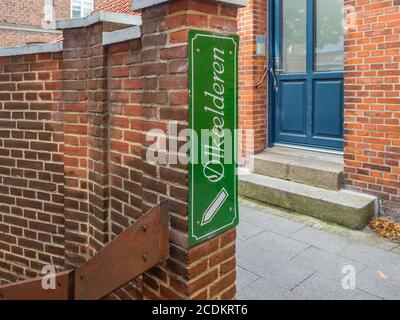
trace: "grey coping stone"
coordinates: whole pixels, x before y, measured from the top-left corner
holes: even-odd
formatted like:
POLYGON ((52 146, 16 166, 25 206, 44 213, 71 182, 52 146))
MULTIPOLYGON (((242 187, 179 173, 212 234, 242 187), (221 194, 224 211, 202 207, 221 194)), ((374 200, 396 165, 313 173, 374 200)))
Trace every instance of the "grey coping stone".
POLYGON ((15 47, 4 48, 0 48, 0 57, 14 56, 31 54, 46 53, 57 52, 61 52, 63 49, 63 42, 56 42, 58 43, 46 44, 39 44, 27 45, 15 47))
POLYGON ((299 300, 300 298, 291 292, 280 287, 274 283, 265 279, 261 278, 252 283, 252 284, 241 290, 237 294, 237 298, 240 300, 299 300))
POLYGON ((317 273, 315 273, 310 277, 294 289, 291 291, 295 294, 302 297, 303 299, 318 300, 379 300, 379 298, 366 292, 356 289, 343 289, 341 282, 331 280, 317 273))
POLYGON ((341 281, 345 275, 342 272, 343 268, 350 265, 355 267, 356 274, 360 274, 366 267, 362 263, 356 262, 350 259, 339 256, 336 254, 324 251, 318 248, 310 247, 303 252, 292 259, 293 262, 303 265, 315 272, 317 272, 327 278, 338 281, 341 281))
POLYGON ((141 37, 141 30, 139 26, 135 26, 133 27, 127 28, 110 32, 103 32, 102 37, 102 41, 103 45, 107 45, 111 44, 125 41, 130 40, 137 39, 141 37))
POLYGON ((301 241, 308 244, 325 250, 330 252, 337 253, 341 251, 352 243, 342 237, 338 236, 319 230, 310 227, 306 227, 290 235, 291 238, 301 241))
POLYGON ((132 25, 138 25, 136 26, 142 25, 142 20, 141 16, 137 15, 124 14, 120 13, 108 12, 98 12, 96 14, 80 18, 61 20, 56 21, 56 29, 61 30, 65 29, 86 27, 100 22, 108 22, 121 24, 132 25))
MULTIPOLYGON (((168 0, 135 0, 132 5, 132 9, 134 10, 138 10, 149 7, 159 4, 164 3, 170 1, 168 0)), ((247 0, 213 0, 224 4, 228 4, 238 6, 246 6, 247 2, 247 0)))
POLYGON ((261 277, 245 269, 238 266, 236 270, 237 273, 236 286, 237 291, 239 291, 243 289, 261 277))

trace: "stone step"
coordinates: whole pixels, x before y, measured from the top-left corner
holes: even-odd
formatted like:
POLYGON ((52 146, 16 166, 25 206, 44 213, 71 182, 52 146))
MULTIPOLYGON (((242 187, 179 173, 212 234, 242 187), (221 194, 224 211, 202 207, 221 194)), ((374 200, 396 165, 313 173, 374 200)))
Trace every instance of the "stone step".
POLYGON ((343 156, 343 152, 326 151, 318 150, 320 151, 314 150, 308 150, 302 149, 277 146, 268 149, 268 152, 271 153, 292 156, 299 157, 305 159, 312 159, 330 162, 338 163, 343 165, 344 163, 343 156))
POLYGON ((254 166, 251 171, 258 174, 301 183, 312 186, 320 187, 331 190, 338 190, 341 188, 343 181, 343 164, 336 160, 336 157, 331 157, 336 161, 326 161, 330 158, 327 157, 322 159, 312 156, 306 157, 306 152, 298 151, 298 156, 273 152, 267 152, 254 156, 254 166))
POLYGON ((353 229, 359 230, 365 228, 375 213, 375 208, 376 198, 371 196, 357 193, 345 190, 335 191, 302 184, 290 181, 273 178, 248 172, 239 176, 239 194, 244 197, 292 210, 299 213, 315 217, 325 221, 335 223, 353 229))

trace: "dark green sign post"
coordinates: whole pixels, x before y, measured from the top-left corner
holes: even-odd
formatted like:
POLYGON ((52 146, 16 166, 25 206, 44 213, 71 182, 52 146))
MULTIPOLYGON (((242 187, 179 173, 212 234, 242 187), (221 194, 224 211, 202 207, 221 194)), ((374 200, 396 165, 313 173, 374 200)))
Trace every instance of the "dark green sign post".
POLYGON ((191 160, 189 167, 189 246, 195 245, 238 225, 237 145, 238 101, 238 37, 191 30, 189 36, 189 45, 190 67, 189 73, 190 89, 190 127, 193 133, 190 140, 191 160))

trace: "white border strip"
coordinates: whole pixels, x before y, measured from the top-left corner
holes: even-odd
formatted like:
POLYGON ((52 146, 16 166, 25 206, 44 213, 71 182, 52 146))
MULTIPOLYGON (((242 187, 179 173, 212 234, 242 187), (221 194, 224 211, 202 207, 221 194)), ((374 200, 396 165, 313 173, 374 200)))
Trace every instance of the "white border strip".
MULTIPOLYGON (((133 2, 132 9, 134 10, 138 10, 146 8, 169 1, 170 0, 134 0, 133 2)), ((243 6, 243 7, 247 5, 247 0, 213 0, 213 1, 221 3, 239 6, 243 6)))
POLYGON ((63 49, 63 42, 56 42, 58 43, 50 44, 43 44, 29 45, 17 47, 4 48, 0 48, 0 57, 4 57, 22 55, 33 54, 42 53, 61 52, 63 49))
POLYGON ((141 30, 139 26, 136 26, 128 28, 119 30, 111 32, 104 32, 102 37, 102 41, 103 45, 108 45, 112 44, 129 40, 137 39, 141 37, 141 30))
POLYGON ((61 20, 56 22, 56 29, 60 30, 74 28, 86 27, 95 24, 99 22, 109 22, 129 25, 133 25, 138 26, 142 24, 142 20, 141 16, 137 15, 131 15, 118 13, 100 12, 93 15, 82 18, 71 19, 65 20, 61 20))

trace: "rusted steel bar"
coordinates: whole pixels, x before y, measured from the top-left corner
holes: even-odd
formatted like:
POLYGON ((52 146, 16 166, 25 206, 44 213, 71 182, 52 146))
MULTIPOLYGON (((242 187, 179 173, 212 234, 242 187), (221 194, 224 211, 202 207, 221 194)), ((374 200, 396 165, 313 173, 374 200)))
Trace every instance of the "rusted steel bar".
POLYGON ((108 245, 101 250, 93 257, 75 270, 62 272, 56 275, 56 289, 46 290, 42 288, 42 277, 7 285, 0 286, 0 299, 17 300, 61 300, 80 299, 97 300, 102 298, 167 259, 169 246, 169 228, 168 203, 166 200, 150 210, 122 233, 108 245))
POLYGON ((75 284, 75 299, 95 300, 100 299, 137 277, 154 266, 165 260, 168 254, 168 211, 166 207, 167 203, 163 202, 149 211, 107 246, 100 251, 91 259, 76 269, 75 284))
POLYGON ((43 289, 42 282, 45 277, 39 277, 34 279, 21 281, 21 282, 7 284, 0 287, 0 300, 68 300, 73 299, 74 295, 73 281, 74 273, 72 270, 61 272, 56 274, 55 281, 56 285, 55 289, 43 289))

